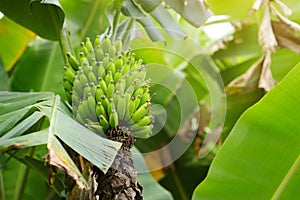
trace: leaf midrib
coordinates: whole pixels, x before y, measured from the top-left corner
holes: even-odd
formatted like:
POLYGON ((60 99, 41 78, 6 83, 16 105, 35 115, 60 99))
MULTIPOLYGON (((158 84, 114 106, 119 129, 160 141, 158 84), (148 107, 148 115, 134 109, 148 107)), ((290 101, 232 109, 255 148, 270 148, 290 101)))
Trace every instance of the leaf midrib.
POLYGON ((277 188, 273 195, 271 199, 274 200, 275 200, 279 199, 282 193, 286 187, 290 180, 296 172, 297 167, 299 167, 300 165, 300 156, 299 154, 297 158, 291 167, 288 172, 284 177, 277 188))
POLYGON ((53 66, 53 62, 55 57, 55 55, 58 45, 58 43, 54 43, 50 54, 48 62, 46 66, 46 70, 44 76, 40 89, 40 91, 48 91, 44 88, 46 88, 47 83, 51 82, 51 80, 49 80, 51 72, 52 66, 53 66))
POLYGON ((95 0, 93 3, 92 7, 89 13, 90 13, 87 18, 85 24, 84 22, 84 27, 82 27, 82 29, 79 39, 79 41, 83 41, 84 37, 85 37, 88 30, 97 12, 96 12, 101 2, 101 0, 95 0))

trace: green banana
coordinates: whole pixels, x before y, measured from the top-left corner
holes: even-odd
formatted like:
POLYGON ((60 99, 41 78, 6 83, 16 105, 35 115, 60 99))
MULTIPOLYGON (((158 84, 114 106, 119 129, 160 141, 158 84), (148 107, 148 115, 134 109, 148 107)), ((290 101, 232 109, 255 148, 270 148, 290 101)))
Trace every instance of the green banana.
POLYGON ((86 47, 84 42, 81 42, 80 45, 80 52, 81 52, 86 56, 88 56, 88 51, 87 47, 86 47))
POLYGON ((135 102, 134 100, 135 106, 134 110, 137 110, 140 104, 141 96, 141 94, 140 94, 136 96, 135 97, 135 102))
POLYGON ((72 97, 72 105, 75 105, 77 107, 82 99, 82 98, 77 95, 77 94, 73 92, 72 95, 71 99, 72 97))
POLYGON ((105 132, 104 128, 102 126, 94 124, 92 124, 91 126, 90 124, 90 129, 94 132, 102 136, 103 138, 105 136, 104 132, 105 132))
POLYGON ((102 79, 100 79, 98 83, 99 83, 99 85, 102 90, 104 94, 107 94, 107 86, 106 82, 102 79))
POLYGON ((90 89, 90 91, 91 95, 95 97, 97 88, 98 87, 94 84, 96 83, 91 82, 89 83, 90 89))
POLYGON ((107 131, 109 128, 109 123, 106 118, 102 115, 99 115, 99 122, 101 126, 102 126, 105 131, 107 131))
POLYGON ((146 102, 150 102, 150 100, 151 98, 149 93, 147 91, 145 94, 144 92, 141 98, 139 106, 140 104, 140 106, 146 103, 146 102))
POLYGON ((107 66, 106 71, 109 71, 107 72, 111 71, 112 75, 113 76, 114 76, 116 71, 115 64, 112 62, 110 62, 107 66))
POLYGON ((89 50, 87 57, 89 61, 90 63, 92 59, 95 58, 95 54, 93 49, 91 50, 89 50))
POLYGON ((152 129, 153 119, 149 112, 150 103, 151 97, 149 88, 151 83, 146 78, 146 73, 147 67, 143 64, 143 60, 137 58, 136 54, 129 51, 122 52, 123 46, 120 38, 116 39, 114 44, 107 35, 101 40, 99 34, 93 42, 88 38, 80 44, 80 52, 78 58, 69 53, 67 54, 68 62, 64 70, 64 77, 63 84, 65 88, 68 99, 71 101, 75 119, 92 131, 98 134, 107 134, 109 130, 118 130, 119 126, 123 130, 131 128, 136 138, 140 137, 143 138, 149 137, 152 129))
POLYGON ((118 71, 118 73, 117 71, 114 75, 114 82, 116 82, 122 77, 122 73, 118 71))
POLYGON ((88 97, 85 98, 84 97, 79 107, 78 108, 78 113, 82 115, 84 119, 89 119, 93 121, 97 121, 97 118, 95 110, 96 106, 94 108, 92 112, 92 109, 89 104, 88 97), (82 109, 79 110, 79 108, 80 108, 82 109))
POLYGON ((111 46, 111 42, 108 36, 106 35, 104 38, 103 45, 102 45, 104 53, 109 53, 109 50, 111 46))
POLYGON ((131 119, 135 122, 136 122, 142 118, 148 113, 150 104, 148 103, 143 104, 142 106, 140 106, 138 110, 137 110, 132 114, 132 118, 131 119))
POLYGON ((84 54, 83 52, 80 52, 79 57, 79 62, 81 67, 82 65, 82 64, 86 62, 88 64, 89 64, 89 60, 88 59, 84 54))
POLYGON ((100 47, 100 49, 102 45, 101 36, 99 35, 97 35, 94 42, 94 47, 100 47))
POLYGON ((64 87, 67 91, 72 91, 73 87, 72 83, 67 79, 64 79, 63 83, 64 87))
POLYGON ((118 115, 116 111, 114 110, 112 110, 111 114, 110 112, 109 121, 110 127, 115 128, 118 126, 118 115))
POLYGON ((140 59, 139 60, 134 62, 131 69, 134 71, 138 70, 142 65, 143 61, 144 60, 140 59))
POLYGON ((103 49, 99 46, 97 46, 94 51, 95 51, 95 58, 100 61, 101 59, 102 61, 104 57, 104 53, 103 49))
POLYGON ((125 96, 123 95, 121 95, 118 100, 117 106, 116 108, 118 115, 120 119, 124 119, 126 110, 126 106, 127 108, 126 103, 125 96))
POLYGON ((81 68, 84 74, 88 77, 89 72, 90 70, 90 66, 88 62, 84 61, 81 66, 81 68))
POLYGON ((124 75, 128 73, 130 69, 130 65, 131 67, 130 62, 131 61, 127 61, 123 67, 122 70, 122 75, 124 75))
POLYGON ((113 100, 113 98, 108 98, 109 101, 105 104, 107 104, 107 111, 110 115, 111 112, 115 111, 115 106, 113 100))
POLYGON ((102 115, 106 118, 108 118, 108 117, 104 108, 102 104, 102 102, 97 102, 96 109, 96 114, 98 118, 101 114, 102 115))
POLYGON ((91 58, 91 64, 92 70, 95 76, 98 77, 98 69, 97 62, 95 58, 91 58))
POLYGON ((78 106, 77 108, 76 119, 80 121, 81 124, 85 124, 86 123, 85 119, 87 118, 87 113, 88 111, 83 110, 85 109, 82 103, 84 101, 82 100, 78 106))
POLYGON ((65 66, 64 67, 64 75, 65 79, 69 80, 71 83, 74 81, 76 73, 73 68, 69 65, 65 66))
POLYGON ((116 53, 117 53, 115 45, 111 45, 109 49, 109 53, 108 51, 110 57, 113 58, 114 58, 116 53))
POLYGON ((116 85, 115 83, 115 88, 118 92, 119 91, 120 94, 124 94, 125 90, 125 80, 122 78, 121 78, 116 82, 115 80, 116 85))
POLYGON ((97 62, 98 72, 98 79, 102 78, 102 76, 105 72, 105 68, 103 66, 103 62, 101 61, 102 62, 97 62))
POLYGON ((144 91, 144 88, 142 87, 137 88, 134 92, 133 95, 133 96, 137 97, 138 95, 142 95, 144 91))
POLYGON ((67 56, 69 64, 70 64, 75 71, 77 71, 79 66, 80 66, 80 64, 76 58, 72 55, 69 53, 67 53, 67 56))
POLYGON ((83 97, 87 97, 90 92, 91 94, 91 89, 88 83, 84 86, 83 91, 83 97))
POLYGON ((141 129, 137 131, 134 131, 134 134, 136 138, 147 138, 151 136, 151 132, 153 128, 153 126, 149 125, 150 126, 145 126, 141 129))
POLYGON ((81 83, 79 84, 84 85, 85 85, 89 83, 88 79, 84 73, 82 72, 78 74, 78 78, 81 83))
POLYGON ((121 38, 118 37, 115 44, 116 49, 117 53, 121 53, 122 51, 122 43, 121 38))
POLYGON ((112 72, 110 71, 109 70, 105 77, 105 81, 107 85, 110 83, 112 82, 110 81, 114 81, 113 78, 112 72))
POLYGON ((136 123, 137 125, 141 127, 146 126, 153 122, 153 117, 152 116, 148 116, 148 115, 144 117, 136 123))
POLYGON ((89 67, 88 78, 89 82, 92 83, 97 84, 98 83, 97 78, 94 72, 92 67, 91 66, 89 67))
POLYGON ((136 98, 132 97, 131 98, 128 105, 128 110, 130 115, 132 115, 134 113, 135 109, 135 99, 136 98))
POLYGON ((109 99, 104 95, 101 97, 101 102, 103 106, 107 113, 109 113, 109 109, 110 103, 109 99))
POLYGON ((103 61, 102 59, 103 64, 103 68, 104 66, 105 70, 110 62, 110 59, 109 54, 105 53, 104 56, 103 61))
MULTIPOLYGON (((81 97, 83 96, 83 90, 84 86, 78 78, 75 78, 73 86, 73 96, 74 94, 81 97)), ((78 76, 77 74, 76 76, 78 76)))
POLYGON ((129 121, 131 117, 130 113, 129 112, 129 104, 131 100, 131 94, 127 92, 126 92, 124 96, 125 96, 125 102, 126 108, 125 110, 124 121, 129 121))
POLYGON ((123 62, 124 64, 122 56, 120 54, 117 59, 114 61, 116 70, 119 71, 123 66, 123 62))
POLYGON ((111 81, 108 85, 107 89, 107 93, 106 94, 108 98, 114 97, 113 96, 113 95, 115 91, 115 85, 113 81, 111 81))
POLYGON ((101 102, 103 96, 105 95, 103 90, 101 90, 103 89, 99 87, 101 86, 97 86, 96 92, 95 97, 96 95, 96 100, 97 102, 101 102))
POLYGON ((92 121, 92 120, 87 118, 85 121, 87 125, 99 125, 99 122, 97 121, 92 121))
POLYGON ((88 52, 93 51, 93 46, 91 42, 89 37, 86 37, 85 45, 88 51, 88 52))
MULTIPOLYGON (((75 119, 82 124, 85 124, 86 123, 83 117, 85 116, 81 116, 83 115, 77 111, 76 116, 75 114, 75 119)), ((81 104, 78 106, 78 111, 80 107, 81 110, 82 108, 82 106, 80 106, 81 104)))
POLYGON ((87 98, 89 109, 90 114, 95 116, 97 119, 96 108, 96 102, 94 96, 93 96, 90 94, 89 93, 87 98))

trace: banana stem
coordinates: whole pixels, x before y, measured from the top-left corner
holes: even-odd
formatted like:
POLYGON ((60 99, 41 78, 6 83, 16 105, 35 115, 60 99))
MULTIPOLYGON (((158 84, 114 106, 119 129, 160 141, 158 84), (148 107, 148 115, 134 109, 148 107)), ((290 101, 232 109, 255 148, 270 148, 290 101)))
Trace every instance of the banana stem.
POLYGON ((173 179, 174 181, 176 186, 178 189, 180 196, 182 200, 188 200, 188 198, 184 190, 180 180, 179 179, 179 178, 175 170, 173 168, 171 175, 172 173, 173 179))
POLYGON ((68 62, 67 55, 67 42, 65 34, 63 30, 58 23, 57 23, 59 19, 58 16, 57 10, 51 7, 49 7, 49 11, 51 16, 51 18, 56 30, 56 32, 58 35, 58 39, 64 61, 67 65, 68 62))
POLYGON ((112 37, 112 42, 115 42, 116 38, 116 34, 118 29, 118 26, 120 18, 121 11, 119 10, 117 10, 115 15, 114 17, 112 30, 112 34, 111 39, 112 37))
POLYGON ((62 52, 63 60, 64 58, 64 63, 66 64, 68 63, 67 52, 67 40, 65 34, 63 30, 61 30, 60 33, 59 40, 59 44, 62 52))
POLYGON ((126 25, 126 29, 123 36, 122 35, 122 40, 124 48, 127 49, 128 45, 129 45, 130 37, 130 32, 135 21, 135 20, 136 19, 133 18, 129 19, 129 20, 126 25))
POLYGON ((0 155, 0 198, 1 200, 5 200, 5 190, 4 185, 3 174, 3 170, 4 164, 2 163, 5 163, 1 161, 3 161, 3 156, 5 155, 1 154, 0 155))
MULTIPOLYGON (((23 199, 24 192, 25 190, 26 184, 30 169, 29 166, 20 165, 19 175, 16 183, 16 187, 13 199, 15 200, 19 200, 23 199)), ((30 148, 28 152, 28 156, 32 157, 34 153, 34 148, 30 148)))
POLYGON ((64 28, 67 40, 69 48, 70 49, 73 56, 75 56, 75 52, 71 41, 70 33, 67 27, 65 28, 64 28))
POLYGON ((95 0, 89 13, 90 13, 85 23, 84 22, 84 27, 82 27, 82 29, 79 39, 79 41, 83 41, 84 37, 85 37, 90 26, 93 20, 94 19, 101 2, 101 0, 95 0))

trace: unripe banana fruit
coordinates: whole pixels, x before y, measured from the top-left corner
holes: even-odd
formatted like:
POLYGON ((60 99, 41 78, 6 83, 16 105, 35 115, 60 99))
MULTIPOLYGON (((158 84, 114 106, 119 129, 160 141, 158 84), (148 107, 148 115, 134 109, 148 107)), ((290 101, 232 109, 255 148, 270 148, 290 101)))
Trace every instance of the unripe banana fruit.
POLYGON ((64 67, 64 84, 68 99, 72 106, 75 119, 86 127, 95 132, 101 134, 100 131, 108 132, 108 130, 125 127, 131 131, 135 137, 142 138, 148 138, 151 134, 153 119, 149 114, 151 96, 149 92, 150 80, 146 80, 146 67, 141 59, 136 59, 135 54, 129 51, 122 52, 122 42, 118 38, 115 43, 112 43, 108 36, 104 36, 103 42, 98 35, 93 43, 89 38, 80 44, 80 52, 78 58, 70 54, 67 55, 69 64, 64 67))

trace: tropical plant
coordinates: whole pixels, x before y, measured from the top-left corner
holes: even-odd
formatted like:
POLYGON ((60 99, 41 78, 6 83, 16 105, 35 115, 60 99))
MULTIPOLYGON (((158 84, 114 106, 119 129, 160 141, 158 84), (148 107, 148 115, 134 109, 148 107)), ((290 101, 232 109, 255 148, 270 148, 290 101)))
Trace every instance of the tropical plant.
POLYGON ((108 1, 100 0, 70 1, 66 0, 20 1, 0 0, 0 10, 4 15, 0 21, 0 128, 0 199, 96 199, 170 199, 293 199, 298 196, 299 150, 298 102, 300 98, 299 83, 299 27, 300 18, 298 4, 295 0, 232 1, 210 0, 163 0, 116 0, 108 1))

